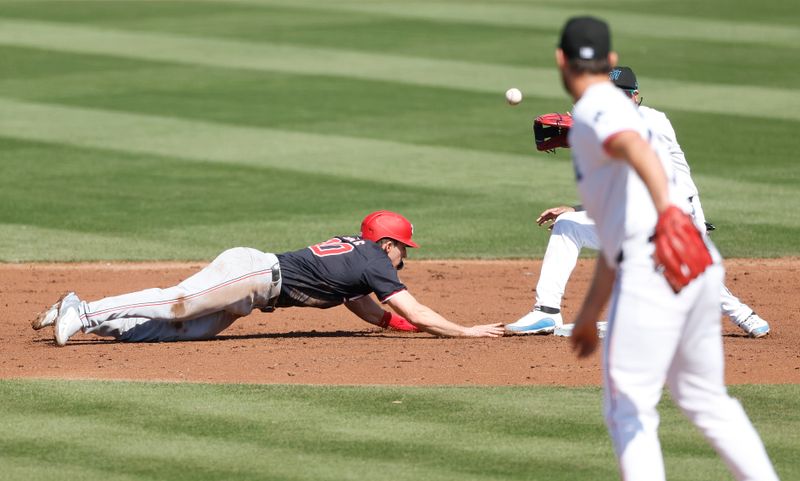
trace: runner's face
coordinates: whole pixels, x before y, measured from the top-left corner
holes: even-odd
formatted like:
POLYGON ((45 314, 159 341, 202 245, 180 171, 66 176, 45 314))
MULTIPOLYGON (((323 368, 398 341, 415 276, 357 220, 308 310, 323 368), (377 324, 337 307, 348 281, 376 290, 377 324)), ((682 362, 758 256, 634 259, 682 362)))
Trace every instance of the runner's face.
POLYGON ((406 245, 397 241, 390 243, 391 245, 387 253, 394 267, 399 270, 403 268, 403 259, 407 257, 406 245))

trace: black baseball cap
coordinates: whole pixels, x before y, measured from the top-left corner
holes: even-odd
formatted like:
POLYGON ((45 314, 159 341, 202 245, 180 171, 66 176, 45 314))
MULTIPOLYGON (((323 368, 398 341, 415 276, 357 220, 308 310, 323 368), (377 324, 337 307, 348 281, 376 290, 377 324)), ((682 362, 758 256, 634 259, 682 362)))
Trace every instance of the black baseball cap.
POLYGON ((637 79, 632 69, 626 66, 620 66, 613 68, 609 74, 610 80, 620 89, 632 91, 633 90, 638 90, 639 88, 637 79))
POLYGON ((578 59, 587 60, 598 60, 607 58, 611 49, 610 32, 608 25, 603 21, 597 18, 588 16, 570 18, 564 26, 559 45, 568 60, 578 59))

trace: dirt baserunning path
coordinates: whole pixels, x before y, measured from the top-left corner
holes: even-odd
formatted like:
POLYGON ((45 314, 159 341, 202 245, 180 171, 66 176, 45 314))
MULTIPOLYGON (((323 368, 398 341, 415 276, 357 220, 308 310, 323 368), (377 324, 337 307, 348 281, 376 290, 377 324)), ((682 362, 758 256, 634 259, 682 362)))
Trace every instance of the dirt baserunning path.
MULTIPOLYGON (((36 313, 53 303, 63 291, 74 290, 86 300, 152 287, 168 287, 199 270, 204 263, 87 264, 0 264, 0 292, 2 299, 0 378, 124 379, 240 383, 452 385, 600 385, 600 355, 578 362, 570 351, 568 339, 550 336, 517 336, 494 339, 438 339, 428 335, 381 331, 359 320, 343 307, 326 310, 294 308, 267 314, 257 312, 239 320, 216 340, 197 342, 124 344, 78 333, 64 349, 54 346, 51 329, 34 332, 29 324, 36 313)), ((771 323, 772 333, 767 338, 755 340, 746 337, 726 319, 723 323, 728 383, 800 383, 800 308, 796 297, 800 287, 800 259, 727 259, 728 287, 771 323)), ((411 261, 400 276, 417 298, 457 322, 468 325, 489 322, 511 322, 530 309, 541 261, 411 261)), ((588 284, 593 261, 581 259, 569 285, 563 307, 567 323, 577 311, 588 284)))

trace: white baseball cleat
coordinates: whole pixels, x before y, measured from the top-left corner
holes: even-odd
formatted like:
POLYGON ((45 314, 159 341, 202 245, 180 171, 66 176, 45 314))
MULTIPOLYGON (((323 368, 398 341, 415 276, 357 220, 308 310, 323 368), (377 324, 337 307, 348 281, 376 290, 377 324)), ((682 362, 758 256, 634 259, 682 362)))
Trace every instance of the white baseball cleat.
POLYGON ((763 319, 753 312, 751 315, 747 317, 744 321, 738 324, 741 329, 751 338, 758 338, 766 336, 770 331, 769 323, 763 319))
POLYGON ((541 306, 535 306, 533 310, 515 322, 505 326, 506 330, 515 334, 548 334, 553 333, 556 328, 563 325, 563 320, 559 309, 557 309, 541 306))
MULTIPOLYGON (((574 323, 566 324, 558 327, 554 330, 554 336, 565 337, 571 337, 574 327, 574 323)), ((607 330, 607 321, 601 321, 596 323, 598 337, 602 339, 605 337, 607 330)))
POLYGON ((37 318, 31 322, 31 327, 35 330, 39 330, 54 324, 58 316, 59 309, 62 301, 67 294, 63 294, 50 308, 38 314, 37 318))
POLYGON ((55 341, 58 346, 64 346, 73 335, 80 331, 83 326, 81 322, 79 308, 80 300, 74 292, 70 292, 64 296, 60 303, 58 311, 58 315, 55 321, 54 335, 55 341))

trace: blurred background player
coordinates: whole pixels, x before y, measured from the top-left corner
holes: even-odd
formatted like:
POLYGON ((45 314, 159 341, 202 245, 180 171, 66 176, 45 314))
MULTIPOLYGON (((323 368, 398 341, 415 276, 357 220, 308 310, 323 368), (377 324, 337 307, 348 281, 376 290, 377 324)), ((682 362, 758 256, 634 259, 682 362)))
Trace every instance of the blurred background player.
POLYGON ((250 248, 238 247, 224 251, 204 269, 173 287, 165 289, 154 288, 89 302, 81 301, 75 293, 69 293, 31 323, 34 330, 53 325, 56 344, 62 347, 78 331, 130 342, 199 340, 213 338, 240 317, 248 315, 255 309, 270 312, 277 308, 300 307, 328 308, 343 304, 360 318, 374 325, 408 331, 421 330, 438 336, 459 337, 499 337, 505 332, 501 323, 465 327, 450 321, 416 300, 398 278, 409 248, 419 247, 412 239, 413 226, 404 216, 390 211, 376 211, 363 218, 360 235, 340 236, 299 250, 275 255, 250 248), (395 312, 386 311, 370 297, 371 293, 395 312))
MULTIPOLYGON (((598 250, 600 245, 595 224, 581 207, 559 206, 544 210, 537 219, 538 225, 545 225, 555 220, 550 226, 552 232, 548 243, 536 289, 536 299, 533 309, 515 322, 506 326, 507 331, 519 334, 549 334, 562 325, 561 302, 569 277, 574 269, 582 247, 598 250)), ((639 111, 651 129, 668 147, 680 194, 691 202, 693 216, 700 226, 704 226, 706 221, 699 197, 698 190, 690 175, 690 169, 672 126, 665 114, 657 110, 641 105, 638 82, 634 72, 628 67, 615 67, 609 76, 613 83, 639 106, 639 111)), ((720 299, 721 312, 749 336, 755 338, 765 337, 770 331, 769 324, 735 296, 723 284, 720 299)))

